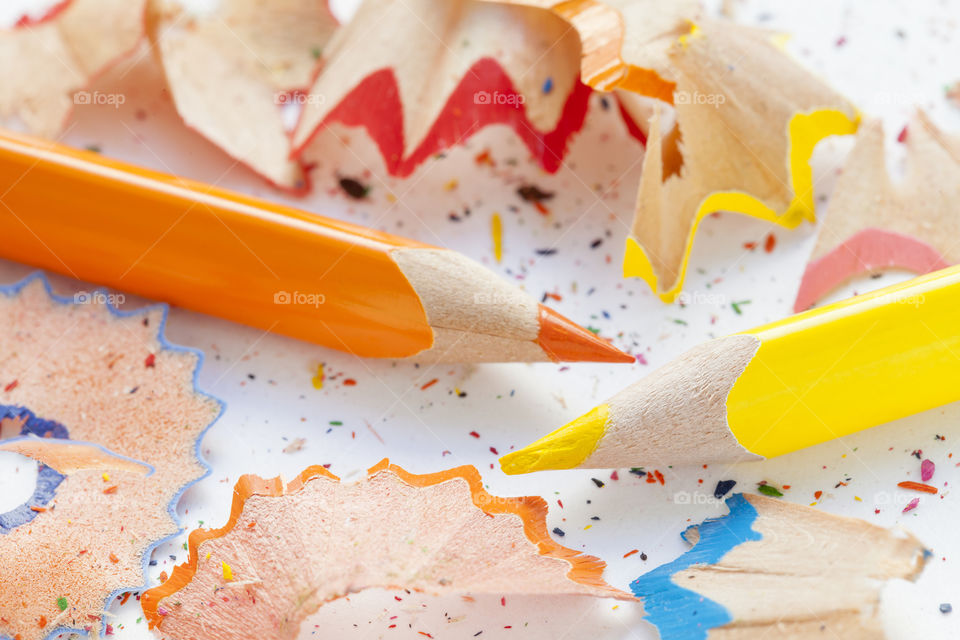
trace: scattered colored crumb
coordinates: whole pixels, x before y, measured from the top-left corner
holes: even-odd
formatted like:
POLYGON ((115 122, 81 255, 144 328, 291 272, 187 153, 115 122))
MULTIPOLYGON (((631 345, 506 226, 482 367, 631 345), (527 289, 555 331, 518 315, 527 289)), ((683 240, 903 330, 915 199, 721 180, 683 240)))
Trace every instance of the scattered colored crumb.
POLYGON ((370 187, 352 178, 346 177, 339 180, 339 184, 342 190, 349 196, 354 199, 364 199, 369 193, 370 187))
POLYGON ((323 384, 325 380, 324 365, 321 363, 317 365, 317 369, 315 374, 312 379, 312 384, 314 388, 319 390, 323 388, 323 384))
POLYGON ((715 487, 714 496, 717 500, 722 499, 725 495, 731 491, 736 484, 736 480, 720 480, 715 487))
POLYGON ((784 495, 780 490, 775 487, 771 485, 765 484, 758 485, 758 490, 761 494, 773 497, 781 497, 784 495))
POLYGON ((934 494, 938 494, 938 489, 932 486, 925 484, 912 481, 903 481, 898 483, 898 487, 906 489, 913 490, 925 493, 934 494))
POLYGON ((503 233, 501 217, 498 213, 494 213, 491 218, 491 228, 493 247, 494 256, 497 263, 500 263, 502 259, 502 239, 503 233))
POLYGON ((477 165, 495 166, 495 164, 490 153, 490 149, 486 149, 475 156, 474 160, 477 165))
POLYGON ((729 303, 734 312, 738 315, 742 315, 742 311, 741 306, 747 305, 751 303, 751 300, 744 300, 740 301, 736 301, 729 303))

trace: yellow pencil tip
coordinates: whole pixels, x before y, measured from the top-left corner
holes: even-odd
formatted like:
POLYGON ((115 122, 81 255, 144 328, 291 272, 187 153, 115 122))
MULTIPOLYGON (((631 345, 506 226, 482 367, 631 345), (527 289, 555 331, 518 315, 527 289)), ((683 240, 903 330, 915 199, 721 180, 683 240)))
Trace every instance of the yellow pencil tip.
POLYGON ((605 433, 609 412, 609 405, 602 404, 580 417, 518 451, 507 454, 500 459, 501 469, 509 476, 537 471, 567 469, 578 467, 587 460, 605 433))

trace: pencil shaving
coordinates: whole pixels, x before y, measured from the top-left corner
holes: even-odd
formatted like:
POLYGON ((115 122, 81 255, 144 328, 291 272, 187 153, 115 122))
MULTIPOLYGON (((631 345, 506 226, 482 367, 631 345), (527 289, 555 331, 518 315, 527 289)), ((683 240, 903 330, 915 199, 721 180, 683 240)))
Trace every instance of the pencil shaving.
POLYGON ((284 0, 278 3, 259 0, 223 0, 212 13, 192 15, 175 0, 150 0, 148 16, 148 32, 158 54, 176 109, 186 125, 210 140, 235 159, 256 171, 278 187, 299 192, 307 188, 300 163, 290 159, 290 141, 284 122, 283 107, 297 104, 301 91, 309 85, 317 58, 337 26, 325 3, 318 0, 284 0))
POLYGON ((389 173, 405 177, 430 156, 461 143, 487 124, 505 124, 512 127, 545 170, 554 171, 560 166, 569 137, 582 127, 590 91, 579 82, 580 47, 577 36, 561 19, 542 9, 470 0, 432 1, 364 0, 351 22, 337 32, 325 50, 321 70, 310 90, 292 142, 300 154, 320 130, 331 123, 364 127, 377 145, 389 173))
POLYGON ((635 216, 624 259, 624 275, 644 278, 664 301, 672 301, 681 290, 694 236, 702 219, 715 211, 731 211, 792 227, 804 220, 814 220, 813 181, 809 161, 816 143, 828 135, 854 133, 858 115, 846 100, 791 60, 764 31, 723 22, 706 20, 670 47, 669 58, 678 83, 674 97, 682 166, 675 172, 664 159, 672 157, 668 134, 656 114, 651 124, 635 216))
POLYGON ((854 133, 858 116, 851 104, 792 60, 768 32, 723 21, 700 19, 697 2, 658 3, 642 0, 559 2, 552 0, 500 0, 508 3, 548 8, 571 25, 581 40, 581 78, 592 88, 615 93, 632 133, 648 143, 634 221, 624 257, 624 276, 644 278, 661 298, 671 302, 680 291, 698 222, 711 213, 726 210, 765 219, 791 228, 814 217, 812 172, 809 163, 815 144, 825 136, 854 133))
POLYGON ((0 96, 0 117, 6 120, 17 120, 32 133, 53 138, 60 132, 76 104, 89 104, 90 95, 83 91, 94 78, 136 48, 144 33, 143 13, 146 0, 72 0, 37 25, 26 22, 8 30, 0 29, 0 96))
POLYGON ((176 567, 169 581, 144 593, 141 600, 148 621, 165 637, 197 637, 244 638, 254 631, 261 638, 296 638, 302 621, 326 602, 369 588, 402 588, 433 593, 471 593, 576 594, 630 599, 629 595, 602 581, 603 562, 559 545, 548 536, 545 522, 546 504, 541 498, 499 498, 484 492, 478 472, 471 466, 428 475, 412 475, 384 460, 370 470, 368 478, 356 484, 345 484, 321 467, 310 467, 285 488, 280 480, 244 476, 236 486, 230 520, 219 530, 195 530, 189 537, 189 563, 176 567), (242 589, 223 590, 228 583, 250 580, 251 584, 242 589), (216 607, 207 604, 216 592, 216 607))
POLYGON ((920 110, 905 131, 907 172, 902 181, 894 182, 888 175, 884 151, 883 127, 880 121, 871 121, 862 128, 831 196, 825 218, 818 235, 817 243, 803 277, 794 306, 796 312, 812 307, 822 297, 851 278, 874 270, 900 268, 920 274, 931 272, 960 262, 960 246, 956 242, 960 229, 957 212, 960 207, 960 139, 950 137, 936 127, 926 114, 920 110))
POLYGON ((143 570, 153 546, 180 529, 171 509, 180 492, 206 472, 196 453, 198 439, 220 412, 219 402, 194 390, 193 379, 198 362, 197 353, 170 346, 161 335, 166 311, 158 307, 126 314, 107 306, 111 295, 103 291, 81 293, 71 299, 52 297, 43 278, 33 277, 11 287, 0 288, 0 389, 0 446, 38 461, 37 487, 31 501, 0 518, 0 635, 35 640, 66 630, 103 632, 103 609, 116 592, 137 589, 143 584, 143 570))
POLYGON ((700 17, 700 3, 695 0, 675 0, 666 4, 655 0, 586 0, 579 2, 548 0, 486 0, 493 2, 539 7, 550 10, 570 24, 578 33, 581 45, 581 78, 584 83, 599 91, 610 92, 616 90, 655 98, 672 103, 675 79, 667 54, 670 45, 678 38, 689 32, 691 24, 700 17))
POLYGON ((795 640, 832 637, 854 640, 885 637, 878 614, 882 586, 894 579, 915 580, 925 565, 926 551, 917 538, 851 518, 838 516, 764 496, 737 494, 726 500, 731 513, 688 529, 683 536, 694 547, 678 559, 638 578, 631 586, 634 593, 644 599, 648 620, 657 626, 662 638, 741 640, 768 635, 795 640))

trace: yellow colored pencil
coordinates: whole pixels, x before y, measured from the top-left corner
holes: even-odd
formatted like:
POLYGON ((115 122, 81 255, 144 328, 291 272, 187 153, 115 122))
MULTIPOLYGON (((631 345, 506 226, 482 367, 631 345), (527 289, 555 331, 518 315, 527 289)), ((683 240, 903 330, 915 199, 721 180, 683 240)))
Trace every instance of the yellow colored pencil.
POLYGON ((584 415, 526 447, 501 457, 501 467, 508 474, 567 468, 611 468, 652 464, 693 464, 758 460, 781 455, 942 405, 960 400, 960 265, 810 311, 739 334, 713 340, 695 348, 609 399, 584 415))

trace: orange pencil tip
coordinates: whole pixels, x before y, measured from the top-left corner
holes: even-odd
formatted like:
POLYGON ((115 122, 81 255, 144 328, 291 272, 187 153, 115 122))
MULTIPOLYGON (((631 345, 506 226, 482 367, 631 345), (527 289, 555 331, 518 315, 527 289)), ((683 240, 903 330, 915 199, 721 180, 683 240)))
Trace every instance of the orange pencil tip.
POLYGON ((551 309, 541 304, 539 317, 540 331, 537 342, 552 359, 559 362, 614 362, 625 363, 634 361, 634 357, 623 352, 586 329, 578 325, 551 309))

